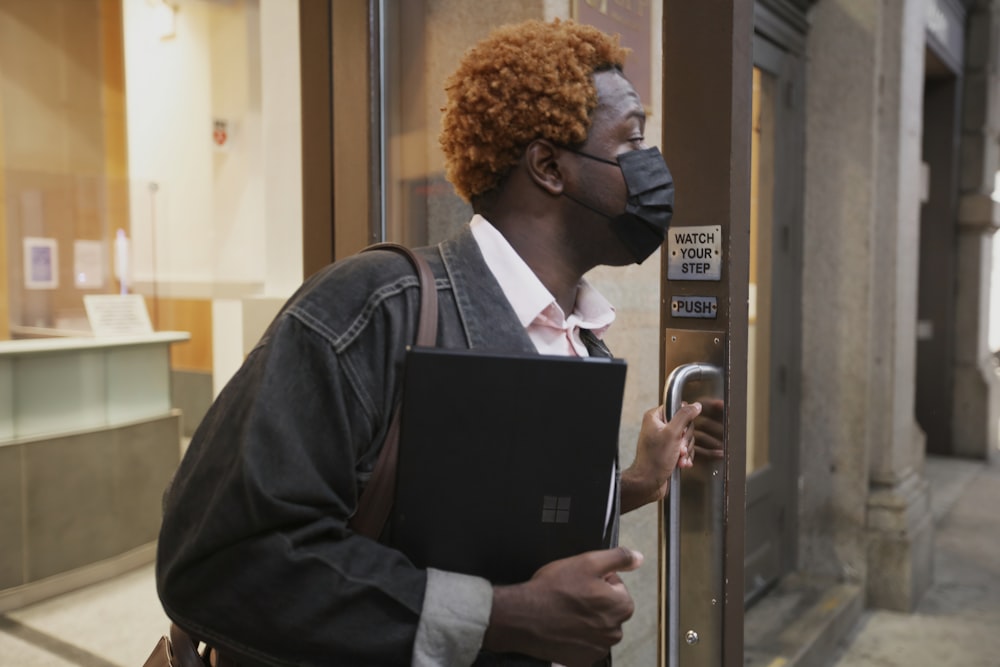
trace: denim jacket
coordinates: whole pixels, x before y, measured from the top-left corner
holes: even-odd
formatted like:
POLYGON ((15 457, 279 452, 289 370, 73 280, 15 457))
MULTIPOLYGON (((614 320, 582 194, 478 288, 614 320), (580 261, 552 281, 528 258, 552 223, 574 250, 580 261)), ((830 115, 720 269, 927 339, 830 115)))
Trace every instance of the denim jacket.
MULTIPOLYGON (((411 665, 429 577, 398 552, 351 531, 347 525, 376 460, 398 395, 405 347, 414 340, 419 303, 419 283, 407 259, 390 252, 366 252, 335 263, 312 277, 293 295, 202 420, 166 494, 156 567, 158 593, 169 618, 243 664, 411 665)), ((438 346, 529 353, 536 350, 485 263, 467 226, 461 233, 437 246, 419 249, 434 271, 439 301, 438 346)), ((583 337, 592 355, 609 356, 606 346, 586 331, 583 337)), ((488 664, 513 664, 493 659, 488 664)))

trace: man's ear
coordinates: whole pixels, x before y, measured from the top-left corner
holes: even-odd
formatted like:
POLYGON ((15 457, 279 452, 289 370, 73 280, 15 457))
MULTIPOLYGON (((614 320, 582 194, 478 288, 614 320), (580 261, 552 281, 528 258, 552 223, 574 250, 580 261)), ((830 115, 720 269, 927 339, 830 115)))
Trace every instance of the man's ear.
POLYGON ((524 158, 525 167, 528 175, 535 184, 553 196, 559 196, 563 190, 563 173, 559 163, 559 158, 562 151, 550 141, 543 139, 536 139, 529 144, 525 151, 524 158))

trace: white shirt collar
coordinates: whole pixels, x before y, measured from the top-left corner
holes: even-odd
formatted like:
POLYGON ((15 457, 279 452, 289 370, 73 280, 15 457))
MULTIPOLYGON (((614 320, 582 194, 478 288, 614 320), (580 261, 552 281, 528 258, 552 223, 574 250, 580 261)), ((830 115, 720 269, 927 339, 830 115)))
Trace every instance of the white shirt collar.
MULTIPOLYGON (((471 231, 490 270, 500 285, 522 325, 527 328, 548 308, 553 305, 562 312, 553 296, 501 233, 481 215, 475 214, 470 224, 471 231)), ((603 296, 585 280, 581 280, 573 313, 564 317, 568 320, 573 318, 580 328, 589 329, 600 338, 615 320, 615 309, 603 296)))

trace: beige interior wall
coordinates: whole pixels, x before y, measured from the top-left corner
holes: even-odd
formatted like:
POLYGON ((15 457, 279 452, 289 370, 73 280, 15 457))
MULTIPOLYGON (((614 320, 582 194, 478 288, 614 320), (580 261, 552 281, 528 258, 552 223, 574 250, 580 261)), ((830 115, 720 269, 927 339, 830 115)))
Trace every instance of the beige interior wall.
POLYGON ((101 101, 101 52, 99 46, 100 27, 97 0, 48 0, 44 2, 25 2, 17 0, 0 0, 0 58, 4 64, 3 95, 5 102, 5 122, 8 128, 17 126, 17 133, 7 133, 5 147, 8 169, 45 173, 100 173, 103 167, 101 101))
MULTIPOLYGON (((104 127, 104 165, 107 230, 123 229, 129 234, 128 165, 126 107, 125 103, 124 52, 122 9, 120 0, 100 0, 100 43, 102 64, 100 81, 104 127)), ((109 256, 109 270, 112 261, 109 256)))
POLYGON ((50 327, 62 324, 70 327, 84 315, 81 294, 73 285, 73 241, 78 239, 101 240, 105 233, 103 221, 105 194, 101 177, 106 167, 106 125, 103 83, 102 20, 99 0, 51 0, 44 2, 0 1, 0 60, 3 64, 0 93, 4 101, 4 159, 9 261, 10 314, 16 324, 50 327), (59 282, 57 289, 23 290, 21 239, 29 235, 57 239, 59 282))

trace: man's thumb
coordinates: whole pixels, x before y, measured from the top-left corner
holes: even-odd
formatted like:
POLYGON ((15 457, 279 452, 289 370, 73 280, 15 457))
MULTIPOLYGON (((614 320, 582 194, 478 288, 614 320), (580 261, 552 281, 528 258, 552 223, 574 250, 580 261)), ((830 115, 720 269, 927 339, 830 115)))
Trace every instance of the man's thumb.
POLYGON ((642 564, 644 559, 643 555, 639 552, 625 547, 617 547, 617 548, 596 552, 594 554, 600 575, 603 576, 611 573, 632 571, 639 568, 642 564))

